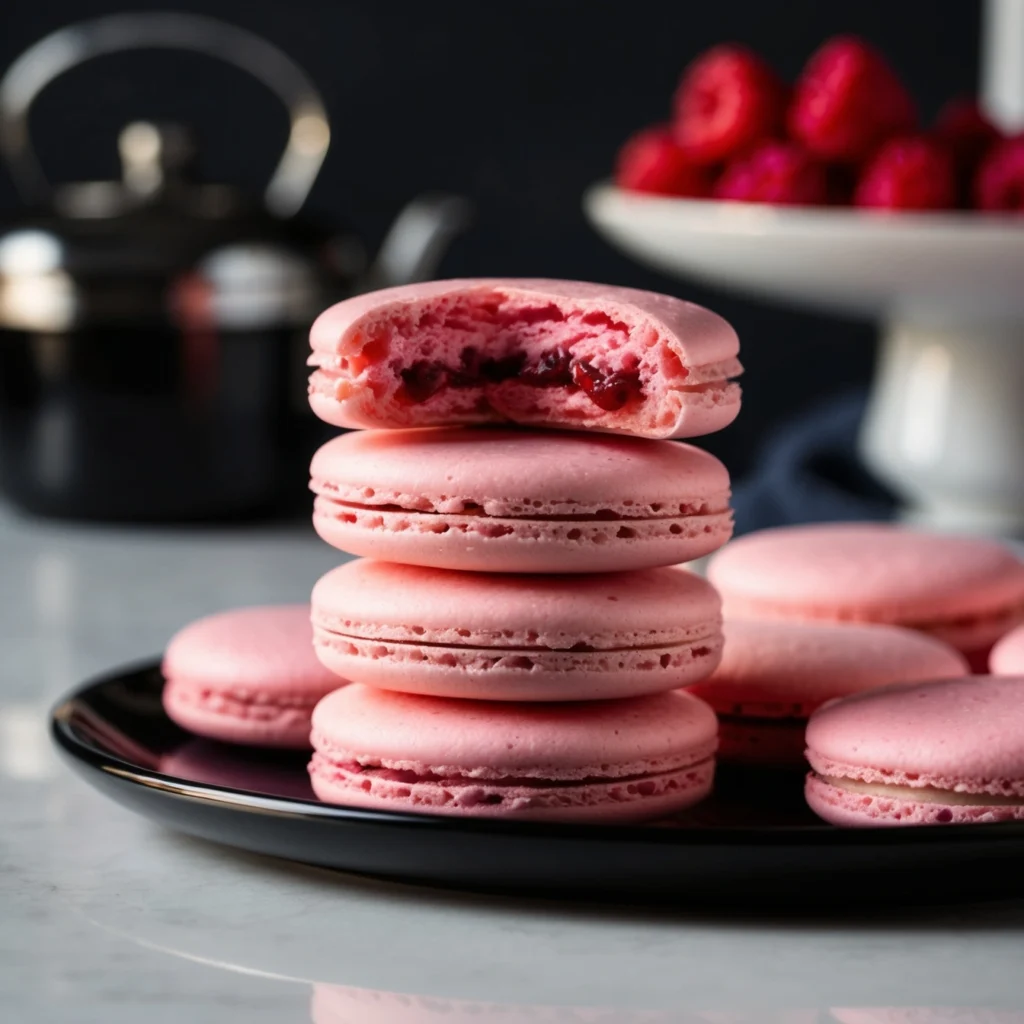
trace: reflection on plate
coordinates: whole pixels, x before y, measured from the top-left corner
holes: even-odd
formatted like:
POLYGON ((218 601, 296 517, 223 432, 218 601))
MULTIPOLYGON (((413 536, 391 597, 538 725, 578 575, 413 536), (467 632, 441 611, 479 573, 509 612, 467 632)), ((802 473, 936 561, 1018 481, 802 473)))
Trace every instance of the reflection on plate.
POLYGON ((311 1011, 313 1024, 466 1024, 615 1024, 821 1024, 822 1016, 814 1009, 775 1010, 768 1008, 744 1011, 647 1010, 605 1007, 561 1006, 474 1002, 444 999, 350 987, 316 984, 313 988, 311 1011))
POLYGON ((1024 823, 934 828, 839 830, 822 824, 804 807, 800 774, 721 769, 714 798, 669 823, 612 826, 547 824, 363 811, 314 802, 306 777, 306 754, 260 751, 196 740, 172 724, 159 701, 163 682, 157 662, 120 671, 81 688, 54 709, 52 727, 56 743, 88 781, 124 805, 182 831, 244 849, 343 870, 423 883, 550 896, 751 908, 782 905, 790 910, 849 905, 945 902, 1024 895, 1024 823))
POLYGON ((904 1007, 856 1008, 836 1008, 831 1011, 833 1019, 841 1024, 1024 1024, 1024 1009, 989 1007, 943 1007, 910 1006, 904 1007))

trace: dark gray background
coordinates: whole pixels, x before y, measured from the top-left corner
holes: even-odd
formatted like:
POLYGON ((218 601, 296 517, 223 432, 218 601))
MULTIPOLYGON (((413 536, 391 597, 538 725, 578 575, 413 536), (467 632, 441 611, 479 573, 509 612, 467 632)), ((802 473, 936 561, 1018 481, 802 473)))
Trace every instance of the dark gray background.
MULTIPOLYGON (((825 3, 809 0, 690 3, 659 0, 557 0, 505 3, 482 0, 208 0, 175 5, 232 21, 274 40, 306 68, 327 98, 335 129, 334 144, 308 207, 312 216, 349 219, 375 244, 402 203, 425 188, 460 191, 473 197, 479 209, 476 227, 452 251, 443 268, 445 275, 495 274, 576 277, 662 289, 708 304, 731 319, 740 333, 747 372, 744 413, 734 427, 706 441, 740 476, 773 424, 820 399, 868 378, 873 355, 871 326, 771 308, 658 276, 614 252, 588 228, 580 212, 580 192, 608 171, 618 144, 633 129, 666 116, 670 95, 683 65, 703 49, 724 39, 751 43, 790 79, 820 40, 840 30, 861 33, 885 50, 930 118, 945 98, 975 89, 980 5, 960 0, 914 0, 825 3)), ((116 175, 115 137, 119 125, 140 116, 184 119, 198 130, 207 174, 257 185, 268 175, 285 135, 285 118, 256 83, 205 58, 153 52, 112 58, 74 72, 42 95, 33 122, 44 164, 60 180, 116 175)), ((94 0, 0 0, 0 66, 6 66, 25 46, 68 21, 123 10, 128 5, 94 0)), ((0 216, 15 216, 20 205, 6 172, 0 172, 0 216)), ((134 9, 167 9, 168 3, 137 2, 134 9)))

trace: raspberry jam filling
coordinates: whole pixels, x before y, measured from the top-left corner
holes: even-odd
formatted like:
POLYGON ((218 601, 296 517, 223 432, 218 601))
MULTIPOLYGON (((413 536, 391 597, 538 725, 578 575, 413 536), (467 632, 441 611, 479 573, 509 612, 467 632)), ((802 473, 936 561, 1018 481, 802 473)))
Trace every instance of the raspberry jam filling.
POLYGON ((528 386, 538 388, 562 388, 569 392, 581 391, 596 405, 604 411, 614 412, 643 399, 643 390, 639 372, 635 370, 602 371, 584 358, 575 359, 565 347, 557 346, 545 351, 532 363, 528 363, 526 353, 514 352, 500 358, 484 358, 475 347, 462 349, 458 366, 453 367, 436 360, 420 360, 401 370, 402 399, 410 404, 422 404, 446 387, 459 389, 480 387, 515 379, 528 386))

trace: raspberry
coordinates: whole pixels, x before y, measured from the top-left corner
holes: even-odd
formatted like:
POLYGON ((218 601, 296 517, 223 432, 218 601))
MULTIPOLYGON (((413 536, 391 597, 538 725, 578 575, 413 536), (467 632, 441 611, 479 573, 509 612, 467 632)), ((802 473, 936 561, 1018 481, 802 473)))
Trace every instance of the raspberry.
POLYGON ((985 157, 980 164, 974 183, 974 203, 979 210, 1024 212, 1024 135, 1020 135, 998 143, 985 157))
POLYGON ((928 210, 947 209, 955 206, 957 194, 954 162, 945 147, 931 139, 919 135, 889 140, 863 169, 854 194, 854 204, 858 207, 899 210, 928 210))
POLYGON ((709 183, 703 170, 693 165, 675 143, 666 127, 658 126, 642 130, 629 139, 619 151, 614 179, 619 187, 635 191, 696 197, 708 195, 709 183))
POLYGON ((737 158, 726 167, 714 190, 715 198, 779 204, 823 204, 829 200, 829 183, 825 168, 801 149, 793 144, 778 142, 766 142, 748 156, 737 158))
POLYGON ((952 156, 960 173, 969 176, 973 174, 982 158, 1003 136, 981 110, 976 101, 969 98, 960 98, 947 103, 937 117, 932 133, 935 138, 946 146, 952 156))
POLYGON ((675 95, 673 133, 676 141, 688 157, 696 163, 704 165, 720 162, 736 155, 760 141, 781 133, 787 88, 771 68, 749 49, 733 45, 723 45, 711 49, 695 60, 685 71, 675 95))
POLYGON ((816 156, 826 161, 855 163, 865 160, 887 138, 915 130, 916 116, 912 99, 882 56, 864 42, 854 37, 840 36, 826 42, 810 59, 796 85, 788 120, 790 134, 816 156))

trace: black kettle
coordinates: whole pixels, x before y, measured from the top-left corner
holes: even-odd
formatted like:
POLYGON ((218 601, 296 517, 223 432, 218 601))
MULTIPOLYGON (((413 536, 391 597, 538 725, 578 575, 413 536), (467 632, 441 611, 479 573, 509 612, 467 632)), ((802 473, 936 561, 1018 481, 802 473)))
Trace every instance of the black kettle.
POLYGON ((353 232, 327 231, 296 217, 327 153, 331 133, 323 102, 303 71, 275 47, 251 33, 205 17, 180 14, 135 14, 106 17, 60 29, 25 51, 0 80, 0 151, 34 212, 0 231, 0 486, 14 504, 38 514, 117 520, 210 520, 263 514, 287 508, 305 494, 308 460, 324 430, 309 412, 306 397, 307 328, 316 314, 330 303, 361 290, 429 278, 449 242, 467 224, 467 202, 455 197, 422 197, 401 213, 372 266, 353 232), (27 136, 27 112, 36 95, 60 74, 94 57, 144 47, 184 49, 212 55, 254 75, 281 99, 291 116, 289 141, 262 199, 246 196, 232 186, 195 181, 192 139, 181 125, 133 123, 119 136, 122 180, 49 186, 37 163, 27 136))

